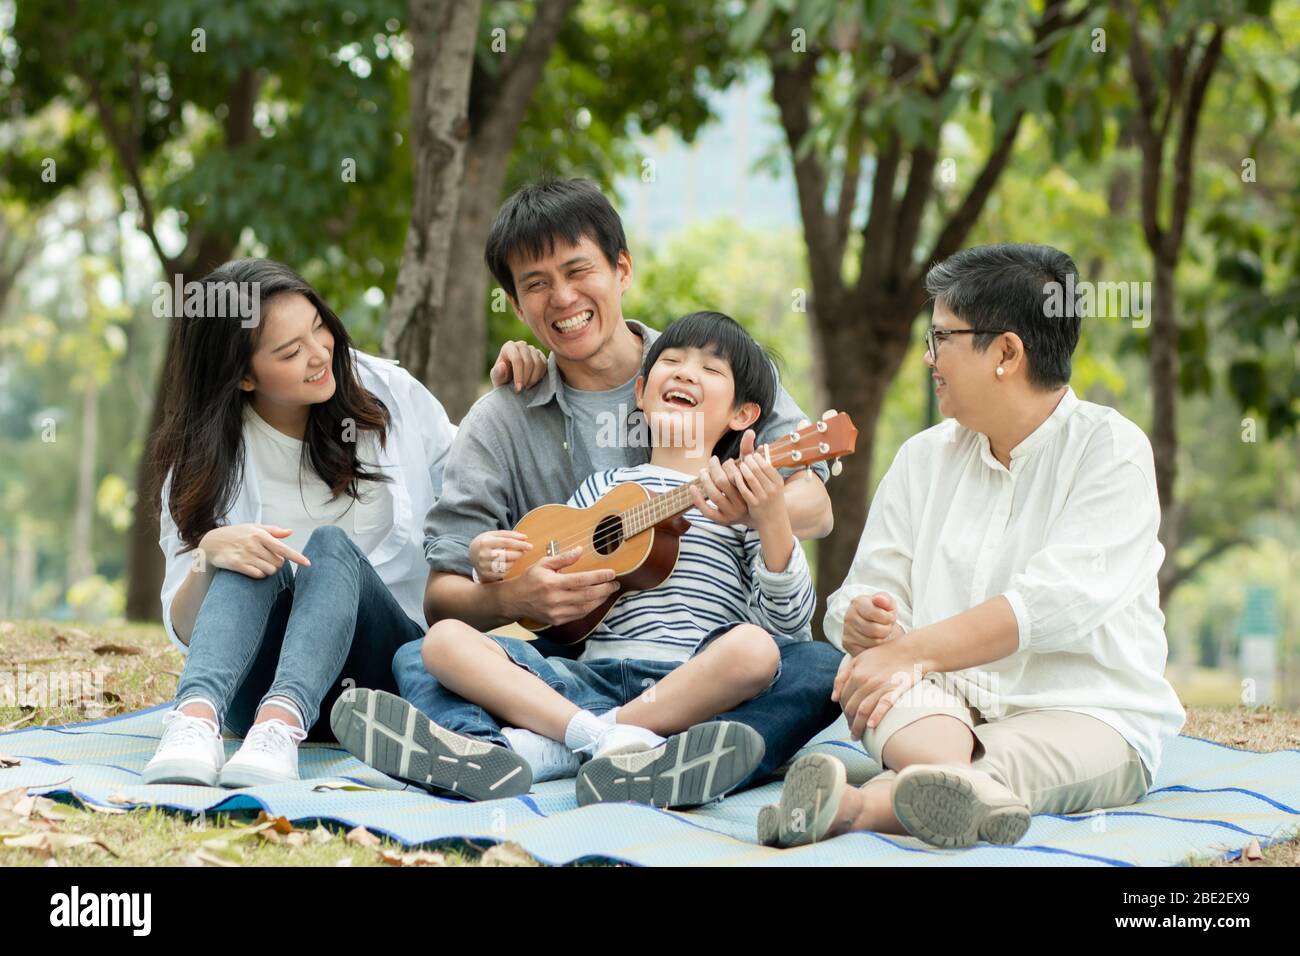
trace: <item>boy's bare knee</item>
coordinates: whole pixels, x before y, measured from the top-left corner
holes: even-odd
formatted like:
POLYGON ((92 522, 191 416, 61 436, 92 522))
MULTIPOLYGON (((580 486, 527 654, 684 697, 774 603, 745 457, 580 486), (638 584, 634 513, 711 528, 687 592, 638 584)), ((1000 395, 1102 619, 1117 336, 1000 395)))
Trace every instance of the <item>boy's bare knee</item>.
POLYGON ((439 664, 444 663, 460 649, 464 647, 467 638, 471 639, 478 636, 478 632, 461 621, 450 619, 444 619, 433 624, 427 632, 423 640, 421 650, 422 658, 427 668, 431 671, 439 664))
POLYGON ((755 693, 759 692, 768 685, 777 672, 780 661, 780 651, 770 634, 761 627, 751 624, 743 624, 734 628, 719 638, 717 642, 727 658, 728 673, 755 693))

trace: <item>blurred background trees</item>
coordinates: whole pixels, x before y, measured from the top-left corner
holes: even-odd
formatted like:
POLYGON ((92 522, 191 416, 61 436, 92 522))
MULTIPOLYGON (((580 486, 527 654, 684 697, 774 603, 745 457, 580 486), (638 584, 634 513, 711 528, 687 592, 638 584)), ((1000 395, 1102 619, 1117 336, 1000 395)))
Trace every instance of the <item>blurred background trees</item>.
POLYGON ((1299 2, 1034 0, 881 2, 545 0, 454 5, 446 0, 285 0, 255 5, 149 0, 123 5, 51 0, 0 1, 0 616, 154 617, 160 568, 149 444, 171 327, 161 282, 195 278, 233 255, 267 255, 289 262, 323 291, 361 347, 401 357, 458 418, 486 385, 487 359, 506 338, 527 336, 482 266, 482 241, 499 202, 520 183, 548 174, 590 176, 614 197, 628 228, 636 273, 624 312, 658 326, 699 307, 732 313, 780 356, 785 383, 810 413, 831 405, 854 414, 864 442, 832 488, 837 532, 811 549, 823 597, 844 577, 876 482, 903 440, 935 421, 920 339, 928 317, 921 282, 928 264, 967 244, 1001 241, 1049 242, 1073 254, 1087 280, 1151 285, 1141 310, 1106 310, 1085 320, 1072 383, 1082 397, 1114 405, 1149 431, 1157 450, 1168 557, 1161 577, 1175 672, 1208 698, 1232 693, 1246 594, 1273 589, 1291 698, 1297 688, 1300 369, 1299 2))

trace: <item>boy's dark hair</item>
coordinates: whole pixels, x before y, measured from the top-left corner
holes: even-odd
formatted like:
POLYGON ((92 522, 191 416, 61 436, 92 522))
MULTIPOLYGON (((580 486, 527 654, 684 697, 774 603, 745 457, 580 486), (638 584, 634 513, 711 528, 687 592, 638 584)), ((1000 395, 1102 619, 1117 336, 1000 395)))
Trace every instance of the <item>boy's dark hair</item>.
MULTIPOLYGON (((672 348, 696 348, 712 353, 729 363, 735 384, 734 409, 751 402, 759 406, 760 416, 751 427, 758 433, 769 416, 775 400, 777 384, 772 356, 740 324, 727 315, 712 311, 697 311, 673 321, 653 343, 644 361, 641 374, 646 377, 664 350, 672 348)), ((725 461, 738 455, 743 432, 728 430, 714 447, 712 454, 725 461)))
POLYGON ((564 180, 548 180, 524 186, 511 195, 498 212, 491 227, 485 250, 486 262, 496 280, 513 300, 518 298, 508 258, 519 251, 535 259, 549 254, 559 238, 573 245, 585 236, 599 247, 612 267, 617 265, 619 253, 628 250, 621 218, 594 182, 583 179, 564 180))
POLYGON ((975 247, 958 252, 930 269, 926 277, 926 289, 937 301, 982 334, 972 335, 974 348, 984 352, 1002 331, 1013 331, 1025 344, 1030 383, 1047 391, 1067 384, 1071 374, 1071 357, 1079 339, 1080 317, 1076 301, 1063 301, 1068 292, 1073 291, 1079 277, 1076 265, 1069 255, 1049 246, 1022 244, 1000 244, 975 247), (1065 308, 1049 309, 1048 300, 1054 296, 1065 308))

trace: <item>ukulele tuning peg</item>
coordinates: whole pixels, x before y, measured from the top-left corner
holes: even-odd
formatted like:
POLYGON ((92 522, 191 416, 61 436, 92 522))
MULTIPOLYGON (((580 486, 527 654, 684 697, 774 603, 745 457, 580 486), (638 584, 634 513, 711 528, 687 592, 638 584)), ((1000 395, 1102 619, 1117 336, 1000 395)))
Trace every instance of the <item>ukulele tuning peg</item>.
POLYGON ((827 409, 820 418, 824 421, 836 416, 839 413, 834 409, 827 409))
POLYGON ((811 424, 809 420, 805 418, 799 420, 797 427, 799 429, 803 429, 807 427, 811 424))
POLYGON ((836 457, 830 468, 831 476, 837 476, 841 474, 843 467, 840 459, 836 457))

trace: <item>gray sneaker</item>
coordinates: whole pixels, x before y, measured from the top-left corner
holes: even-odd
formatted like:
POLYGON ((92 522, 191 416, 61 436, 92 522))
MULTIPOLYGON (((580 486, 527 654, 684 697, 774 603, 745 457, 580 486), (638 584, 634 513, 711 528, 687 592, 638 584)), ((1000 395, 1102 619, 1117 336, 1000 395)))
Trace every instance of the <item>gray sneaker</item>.
POLYGON ((896 779, 893 792, 893 809, 897 818, 910 834, 936 846, 948 848, 967 847, 980 840, 999 845, 1010 845, 1020 841, 1031 824, 1029 806, 1013 792, 984 772, 955 766, 917 764, 905 768, 896 779))
POLYGON ((462 735, 437 725, 405 700, 383 691, 351 688, 342 693, 331 710, 330 725, 339 743, 364 763, 386 775, 427 790, 479 800, 513 797, 527 793, 533 784, 530 765, 511 749, 462 735))
POLYGON ((695 725, 649 750, 591 759, 579 770, 576 783, 577 802, 581 806, 595 803, 629 801, 661 807, 688 807, 701 805, 720 798, 747 779, 761 763, 765 750, 762 736, 747 725, 725 721, 713 721, 695 725))
POLYGON ((802 757, 793 764, 786 776, 779 804, 761 807, 758 822, 758 840, 762 845, 788 847, 802 846, 824 839, 831 828, 846 788, 846 770, 843 763, 830 755, 815 753, 802 757))

